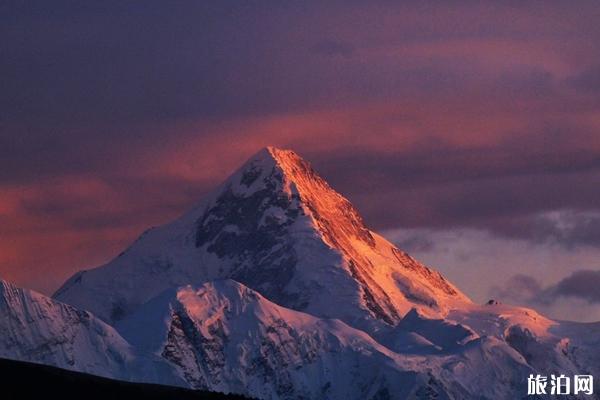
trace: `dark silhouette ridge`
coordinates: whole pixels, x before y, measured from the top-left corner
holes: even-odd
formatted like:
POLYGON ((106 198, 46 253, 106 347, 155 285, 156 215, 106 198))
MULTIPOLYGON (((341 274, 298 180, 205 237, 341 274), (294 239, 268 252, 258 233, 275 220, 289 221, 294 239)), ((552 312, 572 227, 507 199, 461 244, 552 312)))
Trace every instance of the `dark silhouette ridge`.
POLYGON ((63 400, 88 400, 125 399, 178 400, 249 400, 247 397, 202 391, 196 391, 174 387, 150 384, 141 384, 114 380, 43 365, 4 359, 0 359, 0 397, 4 400, 13 400, 49 398, 57 398, 63 400))

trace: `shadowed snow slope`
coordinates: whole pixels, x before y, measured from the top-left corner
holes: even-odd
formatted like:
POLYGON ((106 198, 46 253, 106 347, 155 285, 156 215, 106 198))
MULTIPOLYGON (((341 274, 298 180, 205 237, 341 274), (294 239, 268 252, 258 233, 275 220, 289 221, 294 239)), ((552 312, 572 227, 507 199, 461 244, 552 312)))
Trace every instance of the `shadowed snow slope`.
POLYGON ((524 397, 527 376, 532 373, 598 373, 597 342, 585 334, 598 334, 598 324, 559 323, 546 319, 531 310, 500 305, 486 306, 471 305, 449 311, 445 319, 431 319, 413 309, 394 327, 374 332, 378 339, 337 319, 325 319, 282 307, 268 300, 255 291, 233 280, 216 280, 196 286, 188 285, 164 291, 118 323, 115 330, 86 312, 80 311, 35 293, 3 284, 2 327, 3 335, 0 356, 46 364, 121 379, 152 383, 164 383, 214 391, 239 393, 262 399, 357 399, 512 399, 524 397))
POLYGON ((89 310, 117 328, 112 328, 91 315, 42 296, 4 284, 1 327, 7 332, 0 340, 0 356, 44 363, 103 375, 147 382, 164 382, 219 391, 240 393, 263 399, 374 399, 514 399, 526 397, 528 374, 600 374, 600 325, 551 321, 532 310, 498 304, 477 306, 438 273, 422 265, 365 226, 356 209, 313 171, 309 164, 290 151, 266 148, 254 156, 215 191, 175 222, 148 231, 120 255, 104 266, 77 273, 56 292, 55 298, 78 308, 89 310))
POLYGON ((170 365, 159 358, 151 355, 145 356, 139 353, 112 328, 88 312, 79 310, 56 301, 33 291, 17 288, 6 282, 0 280, 0 358, 5 358, 45 364, 67 369, 113 378, 180 385, 184 383, 174 374, 170 365))
MULTIPOLYGON (((492 399, 498 395, 510 396, 518 382, 530 369, 516 351, 500 340, 474 337, 461 343, 456 339, 451 352, 437 357, 396 353, 378 343, 365 332, 355 329, 338 320, 323 319, 281 307, 269 301, 256 292, 232 280, 207 282, 199 287, 187 286, 165 292, 149 302, 119 324, 118 328, 132 344, 160 355, 177 366, 183 378, 194 388, 239 393, 266 399, 357 399, 384 398, 395 399, 418 398, 421 393, 438 398, 448 398, 488 394, 492 399), (477 381, 504 378, 510 386, 483 388, 477 381), (470 381, 464 386, 458 380, 462 378, 470 381)), ((456 326, 441 327, 434 334, 464 339, 464 328, 456 335, 456 326)), ((423 318, 416 325, 427 324, 423 318)))
POLYGON ((138 306, 169 287, 214 279, 231 278, 251 287, 278 304, 318 316, 339 319, 358 327, 393 325, 412 308, 417 308, 426 315, 443 316, 450 309, 469 300, 437 272, 422 265, 366 227, 355 208, 316 174, 309 164, 291 151, 267 148, 259 152, 202 202, 173 223, 148 231, 120 256, 102 267, 80 272, 67 281, 54 295, 57 299, 94 312, 108 322, 116 321, 135 310, 138 306))

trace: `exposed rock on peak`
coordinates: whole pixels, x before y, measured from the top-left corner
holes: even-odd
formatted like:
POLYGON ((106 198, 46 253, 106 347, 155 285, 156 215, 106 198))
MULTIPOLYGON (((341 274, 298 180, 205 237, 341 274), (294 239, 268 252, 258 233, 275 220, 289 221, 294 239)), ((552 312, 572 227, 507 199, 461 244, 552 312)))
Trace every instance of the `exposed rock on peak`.
POLYGON ((241 393, 258 398, 275 400, 310 399, 510 399, 523 397, 526 377, 533 373, 598 374, 600 325, 552 321, 529 309, 494 303, 477 306, 437 272, 421 264, 366 227, 357 210, 313 171, 309 164, 291 151, 267 148, 260 151, 199 204, 174 222, 148 231, 119 256, 104 266, 76 274, 55 294, 56 298, 92 311, 113 324, 114 329, 90 313, 0 282, 0 328, 8 333, 0 337, 0 355, 147 382, 163 382, 167 377, 175 384, 220 391, 241 393))
POLYGON ((309 312, 317 316, 339 318, 355 326, 393 325, 409 310, 414 307, 429 315, 443 316, 450 308, 470 301, 438 273, 422 265, 366 227, 359 213, 348 200, 331 188, 308 163, 292 151, 267 147, 253 156, 218 188, 190 211, 172 223, 147 232, 119 257, 102 267, 75 275, 54 295, 59 299, 93 311, 108 321, 120 320, 150 298, 167 288, 194 282, 226 278, 234 279, 258 291, 269 299, 289 308, 309 312))

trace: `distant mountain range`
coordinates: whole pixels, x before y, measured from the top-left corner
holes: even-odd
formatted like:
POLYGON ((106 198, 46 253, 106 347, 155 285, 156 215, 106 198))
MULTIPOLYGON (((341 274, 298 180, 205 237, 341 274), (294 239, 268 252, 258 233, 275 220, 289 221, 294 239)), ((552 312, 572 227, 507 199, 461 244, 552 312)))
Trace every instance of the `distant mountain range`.
POLYGON ((128 381, 154 383, 228 393, 236 393, 262 399, 516 399, 526 397, 528 374, 600 374, 600 325, 552 321, 529 309, 493 303, 478 306, 439 273, 425 266, 365 226, 357 210, 321 178, 309 164, 292 151, 268 148, 261 150, 212 193, 176 221, 149 230, 114 260, 103 266, 75 274, 51 298, 4 283, 0 287, 0 357, 33 362, 128 381))

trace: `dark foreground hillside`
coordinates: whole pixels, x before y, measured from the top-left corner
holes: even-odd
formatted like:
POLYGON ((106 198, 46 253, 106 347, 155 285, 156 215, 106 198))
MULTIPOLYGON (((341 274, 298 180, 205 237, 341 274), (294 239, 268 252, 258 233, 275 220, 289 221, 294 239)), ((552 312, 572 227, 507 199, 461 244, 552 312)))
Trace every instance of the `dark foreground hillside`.
POLYGON ((189 390, 166 386, 130 383, 108 379, 47 366, 4 359, 0 359, 0 398, 4 400, 55 398, 62 400, 93 400, 148 399, 157 400, 161 399, 170 400, 242 400, 247 398, 239 396, 189 390))

